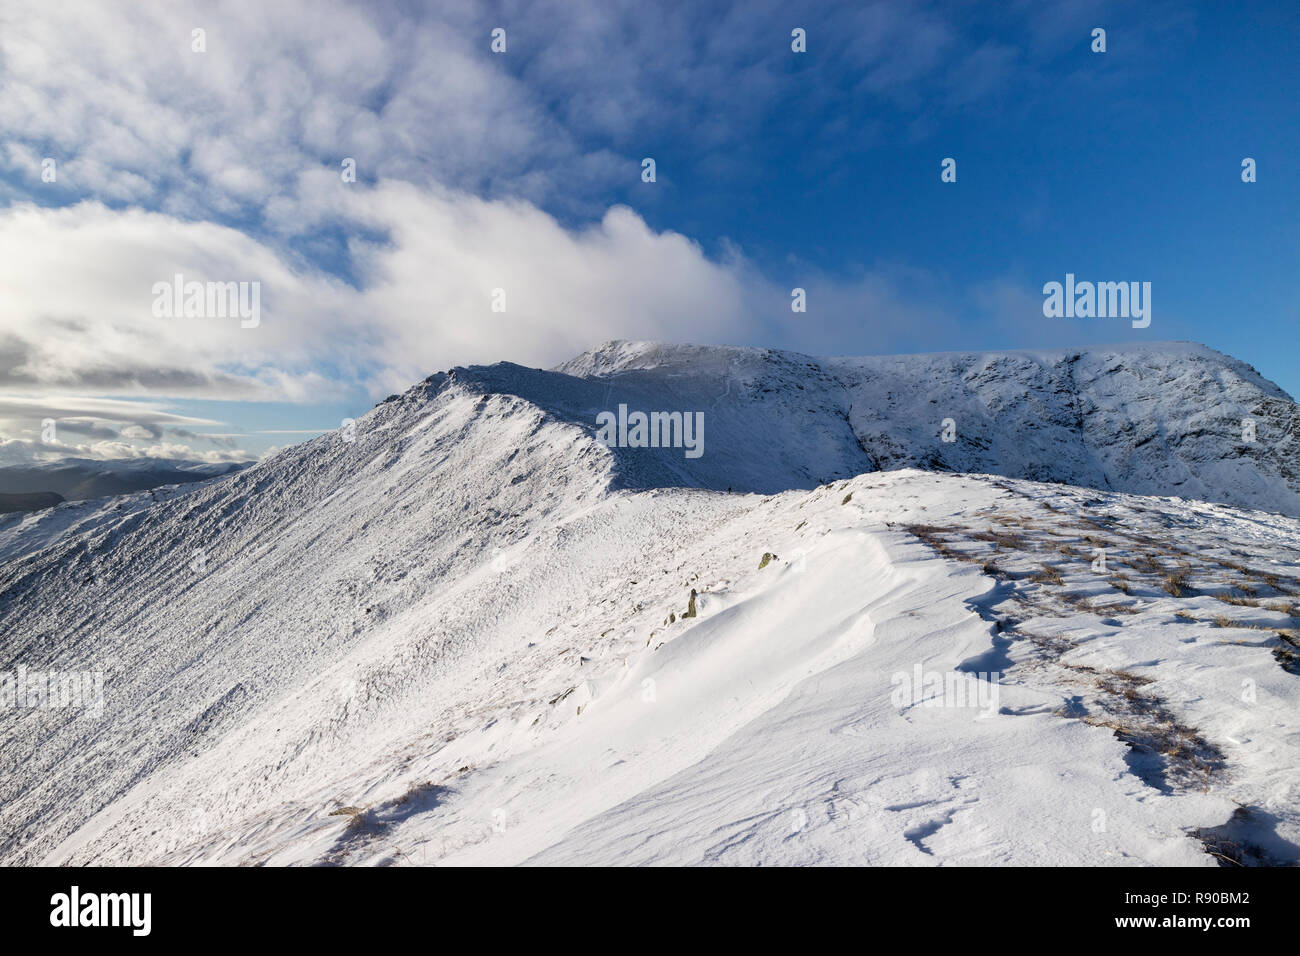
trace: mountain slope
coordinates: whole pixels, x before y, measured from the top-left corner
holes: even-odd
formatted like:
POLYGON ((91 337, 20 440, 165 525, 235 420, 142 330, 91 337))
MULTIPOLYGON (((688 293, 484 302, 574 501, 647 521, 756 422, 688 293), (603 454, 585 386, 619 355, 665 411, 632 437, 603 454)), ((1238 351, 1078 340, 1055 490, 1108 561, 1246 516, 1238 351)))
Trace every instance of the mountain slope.
MULTIPOLYGON (((120 796, 138 779, 208 744, 263 704, 321 671, 483 559, 489 546, 509 544, 520 527, 570 515, 601 488, 603 450, 513 398, 490 398, 430 385, 371 411, 351 444, 335 433, 289 449, 256 467, 142 510, 132 510, 0 566, 0 619, 5 639, 1 669, 103 671, 107 704, 103 722, 71 710, 2 711, 5 765, 28 772, 0 777, 0 797, 9 826, 0 837, 0 854, 36 852, 45 844, 26 829, 37 824, 48 839, 120 796), (62 774, 41 774, 39 770, 61 765, 62 774)), ((454 611, 420 634, 427 646, 418 659, 436 670, 440 656, 455 652, 462 663, 475 652, 473 635, 459 629, 454 611)))
POLYGON ((330 433, 217 482, 106 502, 64 526, 31 520, 0 535, 0 672, 102 673, 103 709, 0 707, 0 860, 7 862, 397 863, 417 850, 423 862, 1208 862, 1201 841, 1251 807, 1230 834, 1264 861, 1300 855, 1300 821, 1274 797, 1294 785, 1296 679, 1286 635, 1300 624, 1296 520, 1212 505, 904 469, 800 491, 817 469, 855 469, 866 457, 846 394, 849 360, 803 376, 794 356, 707 349, 696 363, 666 364, 647 347, 619 346, 622 368, 593 353, 587 378, 504 365, 439 373, 358 419, 354 441, 330 433), (594 414, 613 399, 684 411, 713 390, 702 459, 687 459, 680 449, 607 448, 594 439, 594 414), (918 666, 1000 693, 993 709, 895 702, 895 677, 918 666), (1179 759, 1164 757, 1154 727, 1185 728, 1179 759), (1111 549, 1112 571, 1089 571, 1092 546, 1111 549), (1115 680, 1151 705, 1124 713, 1115 680), (708 489, 792 487, 771 498, 708 489), (1250 707, 1239 705, 1243 679, 1258 690, 1250 707), (700 366, 721 359, 723 388, 700 366), (1092 830, 1097 807, 1113 824, 1092 830), (1177 596, 1161 581, 1181 573, 1177 596))

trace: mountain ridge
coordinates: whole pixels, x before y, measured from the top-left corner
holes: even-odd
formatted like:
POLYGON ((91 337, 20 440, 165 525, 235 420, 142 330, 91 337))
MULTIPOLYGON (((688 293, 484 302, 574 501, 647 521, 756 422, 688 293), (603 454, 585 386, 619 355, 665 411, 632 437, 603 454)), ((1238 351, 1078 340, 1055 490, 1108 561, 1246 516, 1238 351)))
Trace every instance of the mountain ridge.
POLYGON ((607 342, 547 371, 509 364, 457 367, 444 380, 489 393, 514 394, 594 434, 596 415, 625 403, 630 409, 704 411, 707 424, 703 461, 688 462, 662 448, 613 449, 619 487, 683 486, 767 492, 810 487, 864 472, 911 467, 940 471, 970 472, 1218 502, 1300 515, 1300 408, 1285 391, 1244 362, 1193 342, 1085 349, 935 352, 906 355, 823 358, 772 349, 617 341, 607 342), (1247 422, 1253 422, 1254 440, 1246 439, 1247 422))

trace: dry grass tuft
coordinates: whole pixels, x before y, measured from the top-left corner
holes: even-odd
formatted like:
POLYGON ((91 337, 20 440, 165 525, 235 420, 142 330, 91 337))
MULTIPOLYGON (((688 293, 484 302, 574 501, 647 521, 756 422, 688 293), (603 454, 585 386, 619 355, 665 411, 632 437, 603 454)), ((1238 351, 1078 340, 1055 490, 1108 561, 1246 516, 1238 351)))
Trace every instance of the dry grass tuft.
POLYGON ((990 528, 986 531, 978 532, 972 532, 969 538, 992 543, 997 550, 1027 550, 1025 538, 1021 535, 1014 532, 997 530, 990 528))
POLYGON ((1050 584, 1058 586, 1063 585, 1064 581, 1058 568, 1042 562, 1041 566, 1042 570, 1030 577, 1031 582, 1042 584, 1050 584))
POLYGON ((1166 573, 1162 581, 1162 588, 1173 597, 1181 598, 1187 595, 1189 589, 1185 569, 1166 573))

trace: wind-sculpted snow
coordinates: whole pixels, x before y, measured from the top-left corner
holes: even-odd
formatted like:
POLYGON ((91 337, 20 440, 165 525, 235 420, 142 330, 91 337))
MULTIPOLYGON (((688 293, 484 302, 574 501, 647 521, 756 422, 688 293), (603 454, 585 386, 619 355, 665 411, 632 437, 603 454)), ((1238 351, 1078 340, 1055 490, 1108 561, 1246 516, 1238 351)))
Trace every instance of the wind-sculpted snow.
POLYGON ((1292 862, 1300 834, 1287 794, 1294 791, 1300 604, 1295 519, 1190 500, 1199 488, 1291 506, 1276 437, 1290 401, 1244 366, 1195 346, 1054 358, 1027 354, 824 360, 753 350, 671 348, 617 343, 549 372, 505 364, 438 373, 355 422, 222 480, 10 517, 0 528, 0 672, 102 675, 102 707, 0 707, 0 859, 6 863, 815 862, 1210 863, 1205 846, 1255 862, 1292 862), (705 412, 704 453, 605 446, 595 439, 596 414, 618 407, 705 412), (979 707, 898 701, 898 678, 917 671, 969 686, 979 707), (1155 497, 910 469, 990 468, 1000 457, 1008 472, 1110 488, 1136 481, 1155 497), (1258 446, 1216 462, 1222 429, 1238 413, 1258 418, 1258 446), (938 439, 940 418, 957 419, 957 443, 938 439), (1111 569, 1090 568, 1095 547, 1110 549, 1111 569))

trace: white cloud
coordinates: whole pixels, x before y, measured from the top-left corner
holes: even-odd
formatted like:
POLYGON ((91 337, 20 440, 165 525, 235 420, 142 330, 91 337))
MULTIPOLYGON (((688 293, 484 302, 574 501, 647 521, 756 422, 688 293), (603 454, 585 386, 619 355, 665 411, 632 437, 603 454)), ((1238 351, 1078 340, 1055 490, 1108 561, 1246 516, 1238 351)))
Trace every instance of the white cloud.
POLYGON ((363 297, 368 314, 386 317, 390 388, 447 365, 508 359, 535 365, 552 365, 598 342, 615 337, 721 341, 739 334, 746 319, 746 293, 734 269, 707 258, 699 246, 678 233, 654 231, 629 207, 612 207, 598 224, 575 232, 564 228, 551 217, 523 202, 486 201, 464 195, 419 190, 406 184, 385 184, 357 210, 369 227, 387 230, 392 244, 357 250, 367 286, 363 297), (505 291, 505 313, 491 311, 493 289, 505 291))
POLYGON ((159 442, 142 445, 134 441, 116 441, 108 440, 49 444, 22 438, 11 439, 0 436, 0 467, 29 464, 72 458, 80 458, 96 460, 157 459, 192 462, 219 463, 248 461, 255 457, 239 449, 208 449, 175 442, 159 442))
POLYGON ((158 5, 71 0, 6 4, 0 14, 0 58, 5 94, 0 100, 0 137, 10 142, 3 158, 28 185, 53 198, 92 195, 103 200, 142 204, 185 216, 254 216, 307 167, 337 167, 343 156, 357 157, 363 179, 380 175, 471 189, 513 189, 540 194, 553 192, 557 171, 583 169, 590 175, 610 174, 609 162, 593 164, 549 111, 545 95, 513 78, 488 52, 487 11, 470 4, 443 4, 427 11, 399 4, 248 0, 215 6, 199 2, 158 5), (48 155, 58 161, 58 181, 41 184, 39 158, 48 155), (206 53, 191 50, 191 30, 206 30, 206 53))
POLYGON ((229 399, 310 398, 326 381, 309 363, 321 353, 320 340, 337 334, 355 298, 341 281, 324 275, 297 273, 274 252, 242 232, 209 223, 185 222, 163 214, 136 210, 114 211, 94 201, 55 210, 23 204, 0 211, 0 286, 7 290, 0 336, 0 388, 29 390, 60 388, 85 392, 198 396, 229 399), (152 314, 154 283, 170 281, 175 274, 202 281, 260 281, 263 311, 273 310, 278 320, 254 329, 241 328, 238 319, 158 319, 152 314))
POLYGON ((0 388, 31 391, 59 388, 114 394, 304 401, 329 399, 354 386, 372 394, 402 386, 448 365, 508 359, 550 365, 611 336, 725 341, 747 318, 744 285, 735 267, 710 260, 697 245, 677 233, 652 231, 633 210, 615 206, 597 225, 574 232, 526 202, 481 200, 464 194, 394 182, 371 188, 321 176, 314 185, 333 194, 316 198, 387 241, 354 244, 363 287, 355 289, 331 276, 288 264, 273 249, 236 230, 137 210, 115 211, 91 201, 59 209, 18 206, 0 212, 0 285, 6 289, 0 388), (152 311, 154 284, 179 273, 188 280, 261 282, 262 318, 257 328, 242 328, 236 318, 157 318, 152 311), (492 293, 504 288, 506 312, 491 311, 492 293))

